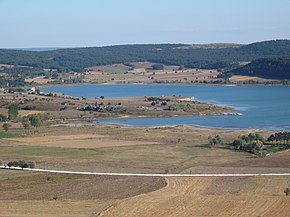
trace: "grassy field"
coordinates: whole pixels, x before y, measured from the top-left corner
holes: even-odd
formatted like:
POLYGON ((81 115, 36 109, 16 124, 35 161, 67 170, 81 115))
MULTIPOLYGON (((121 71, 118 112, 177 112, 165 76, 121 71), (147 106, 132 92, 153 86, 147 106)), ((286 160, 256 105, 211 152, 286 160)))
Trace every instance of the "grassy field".
POLYGON ((207 129, 200 129, 192 127, 159 127, 155 128, 97 127, 99 128, 93 127, 66 127, 52 128, 42 127, 31 136, 16 138, 8 138, 0 140, 0 155, 3 161, 6 162, 18 159, 34 160, 40 168, 48 165, 50 169, 63 169, 89 171, 112 172, 139 172, 150 173, 155 172, 162 173, 169 172, 178 173, 190 168, 200 166, 215 166, 227 163, 232 163, 241 160, 251 158, 251 154, 233 151, 223 145, 216 148, 209 148, 207 137, 210 135, 215 135, 218 131, 225 141, 231 141, 234 135, 238 135, 241 131, 219 131, 207 129))
POLYGON ((16 135, 5 132, 0 131, 0 139, 3 138, 15 138, 18 136, 16 135))

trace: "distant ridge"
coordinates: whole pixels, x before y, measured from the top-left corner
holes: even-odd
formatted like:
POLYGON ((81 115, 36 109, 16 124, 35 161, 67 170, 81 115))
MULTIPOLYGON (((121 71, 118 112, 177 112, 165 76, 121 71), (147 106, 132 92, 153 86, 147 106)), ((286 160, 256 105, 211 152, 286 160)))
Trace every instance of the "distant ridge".
POLYGON ((232 48, 238 48, 242 46, 243 46, 243 44, 229 43, 210 43, 206 44, 190 44, 192 45, 183 46, 175 48, 176 49, 195 49, 199 48, 204 49, 215 49, 232 48))
POLYGON ((51 51, 60 49, 62 48, 57 47, 53 48, 55 47, 52 47, 48 48, 6 48, 9 50, 15 50, 30 51, 34 51, 38 52, 45 51, 51 51))
POLYGON ((169 65, 178 65, 190 68, 219 69, 229 70, 240 67, 239 62, 251 62, 255 60, 283 57, 290 57, 290 40, 271 40, 244 45, 229 43, 216 43, 200 45, 178 44, 152 44, 120 45, 100 47, 72 48, 37 48, 16 50, 0 49, 0 64, 7 64, 27 66, 38 68, 44 68, 55 69, 60 72, 67 72, 72 71, 83 72, 86 68, 95 66, 147 61, 169 65))

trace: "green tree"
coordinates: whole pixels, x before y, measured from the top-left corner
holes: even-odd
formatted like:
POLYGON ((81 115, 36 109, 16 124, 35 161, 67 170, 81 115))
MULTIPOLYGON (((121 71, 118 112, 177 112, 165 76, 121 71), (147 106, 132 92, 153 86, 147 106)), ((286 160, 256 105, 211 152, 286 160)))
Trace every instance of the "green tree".
POLYGON ((256 141, 256 134, 254 133, 250 133, 248 136, 250 142, 254 141, 255 139, 256 141))
POLYGON ((153 64, 152 67, 153 70, 163 70, 164 69, 164 65, 162 64, 153 64))
POLYGON ((5 115, 1 114, 0 115, 0 122, 4 122, 7 121, 7 117, 5 115))
POLYGON ((22 120, 22 124, 25 129, 28 129, 29 128, 31 124, 30 125, 30 121, 28 117, 23 117, 22 120))
POLYGON ((290 132, 277 132, 277 133, 270 135, 270 136, 267 140, 267 141, 272 142, 276 141, 275 142, 277 143, 279 141, 281 145, 283 140, 284 144, 288 143, 286 144, 288 144, 290 139, 290 132))
POLYGON ((34 115, 30 115, 28 116, 31 126, 36 127, 38 127, 42 125, 42 119, 40 114, 32 114, 34 115))
POLYGON ((18 114, 19 106, 17 104, 13 103, 9 105, 8 110, 8 116, 9 120, 17 120, 18 116, 18 114))
POLYGON ((14 167, 29 168, 35 168, 36 165, 35 162, 27 162, 24 160, 19 160, 17 161, 10 161, 7 165, 10 167, 14 167))
POLYGON ((241 139, 237 139, 233 141, 233 146, 238 150, 246 144, 247 143, 243 140, 241 139))
POLYGON ((242 150, 248 152, 250 152, 256 155, 263 156, 264 156, 265 153, 263 152, 264 142, 264 138, 258 134, 256 133, 251 133, 247 135, 249 136, 239 136, 238 139, 234 140, 232 145, 238 150, 242 150))
POLYGON ((0 158, 0 166, 4 165, 3 164, 3 162, 0 158))
POLYGON ((19 160, 18 162, 18 166, 22 168, 28 168, 28 163, 27 162, 23 160, 19 160))
POLYGON ((168 109, 171 111, 177 111, 178 110, 176 105, 170 105, 168 109))
POLYGON ((10 124, 6 123, 4 123, 2 127, 3 127, 4 131, 6 131, 7 132, 11 126, 10 124))
POLYGON ((221 144, 222 142, 222 140, 220 136, 218 135, 216 135, 215 138, 217 142, 217 144, 221 144))
POLYGON ((34 161, 30 161, 29 163, 28 161, 28 167, 32 169, 36 168, 36 163, 34 161))
POLYGON ((214 137, 209 136, 208 139, 211 146, 212 147, 218 144, 221 144, 222 142, 222 140, 220 136, 219 135, 215 135, 214 137))

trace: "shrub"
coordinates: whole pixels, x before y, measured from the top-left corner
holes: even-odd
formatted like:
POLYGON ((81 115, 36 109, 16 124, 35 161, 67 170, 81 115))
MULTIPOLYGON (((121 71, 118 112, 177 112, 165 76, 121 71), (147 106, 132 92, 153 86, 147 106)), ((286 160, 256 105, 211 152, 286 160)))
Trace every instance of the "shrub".
POLYGON ((9 105, 8 110, 8 116, 9 120, 16 120, 18 118, 18 114, 19 106, 17 104, 13 103, 9 105))
POLYGON ((0 115, 0 122, 4 122, 7 121, 7 117, 5 115, 1 114, 0 115))
POLYGON ((215 135, 214 137, 209 136, 208 139, 211 146, 212 147, 218 144, 221 144, 222 142, 222 140, 220 136, 219 135, 215 135))
POLYGON ((168 109, 171 111, 177 111, 177 106, 175 105, 170 105, 168 109))
POLYGON ((28 129, 30 126, 30 121, 28 117, 23 117, 22 120, 22 124, 25 129, 28 129))
POLYGON ((3 127, 4 131, 7 132, 11 126, 10 124, 6 123, 4 123, 2 127, 3 127))
POLYGON ((32 169, 36 168, 36 163, 33 161, 29 161, 28 163, 28 167, 32 169))
POLYGON ((36 165, 35 162, 27 162, 24 160, 19 160, 17 161, 11 161, 7 164, 9 167, 13 167, 28 168, 35 168, 36 165))
POLYGON ((152 67, 153 70, 163 70, 164 69, 164 65, 162 64, 153 64, 152 67))
POLYGON ((263 151, 264 143, 264 138, 260 135, 256 133, 251 133, 247 136, 239 136, 238 139, 234 140, 232 144, 237 150, 242 150, 248 152, 250 152, 256 155, 262 156, 264 155, 263 151))

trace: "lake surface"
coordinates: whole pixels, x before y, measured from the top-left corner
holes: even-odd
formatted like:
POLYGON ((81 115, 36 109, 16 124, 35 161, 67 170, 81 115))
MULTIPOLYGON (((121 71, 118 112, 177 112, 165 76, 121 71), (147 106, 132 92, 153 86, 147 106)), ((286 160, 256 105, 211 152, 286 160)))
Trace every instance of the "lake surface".
POLYGON ((213 86, 174 85, 156 84, 125 84, 107 85, 87 85, 65 86, 59 86, 44 88, 40 90, 47 92, 61 92, 68 95, 79 97, 93 98, 102 96, 109 97, 151 96, 172 96, 172 95, 188 97, 193 97, 199 101, 203 101, 220 105, 225 105, 235 107, 236 111, 242 113, 242 116, 200 116, 165 118, 143 118, 121 119, 99 120, 99 122, 128 125, 129 126, 151 126, 174 125, 190 125, 217 128, 227 128, 231 129, 250 128, 254 128, 280 130, 290 130, 290 87, 274 86, 213 86))

